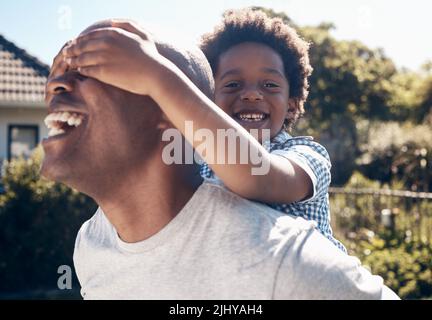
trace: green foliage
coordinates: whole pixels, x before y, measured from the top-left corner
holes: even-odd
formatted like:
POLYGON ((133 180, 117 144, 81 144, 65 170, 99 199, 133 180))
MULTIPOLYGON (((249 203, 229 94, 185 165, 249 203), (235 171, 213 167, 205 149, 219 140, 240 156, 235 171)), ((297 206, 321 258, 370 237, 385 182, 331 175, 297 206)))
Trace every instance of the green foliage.
POLYGON ((432 242, 432 200, 424 199, 407 198, 399 196, 382 195, 372 190, 401 190, 402 182, 395 181, 390 184, 382 183, 368 178, 356 171, 350 179, 348 183, 344 186, 345 190, 367 190, 371 192, 367 194, 352 193, 348 192, 342 193, 331 193, 330 200, 332 219, 332 225, 340 238, 347 239, 368 239, 376 234, 384 233, 391 229, 397 236, 397 232, 401 232, 410 240, 432 242), (383 209, 392 214, 391 215, 394 227, 383 225, 383 209))
POLYGON ((368 123, 366 128, 364 128, 364 139, 360 145, 362 156, 357 159, 357 164, 361 172, 373 179, 389 183, 393 181, 401 181, 406 189, 410 189, 420 191, 427 191, 431 189, 432 185, 432 129, 427 125, 415 125, 408 123, 401 125, 396 122, 390 122, 386 123, 368 123))
POLYGON ((318 30, 311 28, 303 28, 303 32, 308 40, 312 42, 310 53, 311 61, 314 71, 310 80, 310 96, 306 108, 312 119, 317 119, 318 123, 313 120, 312 125, 322 126, 322 121, 330 120, 332 114, 346 115, 352 118, 362 117, 384 119, 388 116, 388 107, 386 102, 390 95, 391 84, 390 79, 396 72, 394 65, 380 50, 372 50, 357 41, 338 41, 333 38, 328 31, 318 30))
POLYGON ((407 241, 406 237, 401 232, 397 237, 393 234, 384 233, 379 235, 375 235, 366 240, 354 241, 351 244, 351 250, 355 255, 359 257, 363 264, 370 267, 372 273, 380 275, 384 278, 385 284, 391 288, 403 299, 419 299, 432 297, 432 244, 419 241, 407 241))
POLYGON ((17 159, 5 164, 2 182, 6 192, 0 196, 0 242, 1 246, 0 255, 0 292, 8 292, 52 288, 56 288, 58 279, 57 268, 61 265, 73 266, 72 257, 76 233, 81 225, 96 209, 95 203, 89 198, 61 184, 48 181, 40 177, 39 172, 42 154, 40 148, 29 160, 17 159))
MULTIPOLYGON (((311 43, 310 58, 314 70, 310 79, 310 93, 305 105, 305 116, 295 129, 295 134, 311 135, 328 149, 333 165, 332 180, 334 185, 342 185, 346 183, 353 172, 360 169, 371 178, 388 182, 393 178, 406 182, 405 189, 418 184, 416 179, 405 178, 391 172, 394 158, 388 159, 386 152, 399 153, 397 163, 410 163, 412 159, 410 152, 403 152, 384 150, 373 155, 364 147, 369 141, 364 141, 363 136, 377 140, 380 136, 370 136, 367 131, 360 131, 358 124, 366 122, 366 127, 370 126, 369 122, 410 122, 417 125, 423 124, 430 127, 432 123, 432 62, 426 62, 421 73, 397 69, 391 59, 387 57, 381 49, 372 49, 358 41, 336 40, 331 33, 335 26, 330 23, 323 23, 317 26, 299 26, 284 13, 261 7, 254 7, 265 11, 269 16, 278 17, 288 24, 296 28, 303 38, 311 43), (373 156, 373 165, 366 170, 360 160, 373 156)), ((393 169, 397 167, 398 172, 404 172, 405 168, 396 164, 393 169)), ((413 153, 418 152, 419 142, 413 149, 413 153)), ((414 169, 410 169, 404 176, 410 176, 414 169)), ((384 141, 390 146, 391 141, 384 141)))
POLYGON ((385 120, 390 117, 388 102, 392 92, 391 78, 396 74, 396 70, 392 62, 379 50, 372 50, 357 41, 337 41, 330 34, 329 29, 306 27, 301 29, 302 34, 313 44, 310 51, 311 61, 314 71, 310 79, 310 93, 306 106, 306 124, 303 126, 308 134, 315 136, 329 151, 334 167, 338 169, 332 171, 332 179, 335 185, 341 185, 345 183, 356 168, 355 161, 360 154, 359 145, 359 135, 355 124, 361 119, 380 119, 385 120))
POLYGON ((397 121, 405 121, 409 119, 415 120, 415 122, 419 122, 421 115, 420 106, 424 98, 422 94, 418 94, 422 91, 425 84, 422 78, 417 73, 409 71, 403 70, 392 77, 392 83, 391 94, 388 100, 388 102, 392 120, 397 121))
MULTIPOLYGON (((420 122, 422 122, 430 126, 432 125, 432 67, 429 71, 428 75, 424 80, 420 88, 419 93, 421 100, 416 111, 418 111, 414 115, 414 119, 420 122)), ((432 62, 429 63, 432 65, 432 62)))
MULTIPOLYGON (((392 288, 402 299, 421 299, 432 298, 432 214, 432 200, 418 200, 376 195, 332 194, 330 200, 333 225, 336 237, 342 241, 351 255, 357 256, 373 273, 382 276, 386 285, 392 288), (395 219, 394 227, 386 227, 382 224, 381 215, 383 209, 388 209, 393 214, 395 219)), ((355 172, 344 187, 357 190, 362 189, 376 190, 389 188, 400 189, 401 184, 397 185, 393 184, 389 185, 372 180, 358 172, 355 172)))
POLYGON ((255 10, 264 11, 268 16, 272 17, 281 18, 284 23, 289 25, 293 27, 297 27, 296 26, 292 20, 283 12, 277 12, 270 8, 266 8, 258 6, 252 6, 251 9, 255 11, 255 10))
MULTIPOLYGON (((341 238, 346 239, 361 237, 367 237, 377 224, 380 212, 379 209, 380 199, 367 196, 350 195, 342 194, 337 194, 331 196, 331 204, 332 224, 335 230, 341 238)), ((350 179, 344 187, 356 189, 380 189, 380 183, 369 179, 358 172, 354 172, 350 179)))

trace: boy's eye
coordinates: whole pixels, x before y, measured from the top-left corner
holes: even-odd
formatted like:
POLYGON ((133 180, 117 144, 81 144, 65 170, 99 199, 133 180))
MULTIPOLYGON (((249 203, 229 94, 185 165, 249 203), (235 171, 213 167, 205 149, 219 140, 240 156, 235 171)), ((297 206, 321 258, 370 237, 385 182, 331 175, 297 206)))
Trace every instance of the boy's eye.
POLYGON ((239 87, 239 83, 235 81, 232 81, 224 85, 225 88, 237 88, 239 87))
POLYGON ((278 88, 279 86, 279 85, 273 82, 265 82, 264 85, 264 87, 269 88, 278 88))

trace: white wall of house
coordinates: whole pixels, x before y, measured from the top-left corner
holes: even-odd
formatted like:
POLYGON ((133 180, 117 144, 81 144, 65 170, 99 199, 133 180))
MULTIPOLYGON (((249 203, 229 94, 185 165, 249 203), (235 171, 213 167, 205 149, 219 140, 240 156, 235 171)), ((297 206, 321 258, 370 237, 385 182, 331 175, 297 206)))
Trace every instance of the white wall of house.
POLYGON ((44 119, 47 114, 47 110, 42 103, 41 104, 19 107, 21 106, 10 106, 4 105, 0 106, 0 164, 5 159, 7 159, 8 151, 8 129, 9 125, 34 125, 38 126, 39 138, 39 142, 48 135, 48 130, 44 123, 44 119))

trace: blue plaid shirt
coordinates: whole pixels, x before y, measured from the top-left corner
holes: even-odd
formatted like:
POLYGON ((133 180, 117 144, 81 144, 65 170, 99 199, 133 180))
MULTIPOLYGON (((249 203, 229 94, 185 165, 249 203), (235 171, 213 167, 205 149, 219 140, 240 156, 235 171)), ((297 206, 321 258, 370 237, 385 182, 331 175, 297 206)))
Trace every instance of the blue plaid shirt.
MULTIPOLYGON (((275 204, 267 203, 267 205, 275 209, 284 213, 302 217, 308 220, 312 220, 316 222, 316 226, 319 231, 339 248, 346 253, 346 248, 338 240, 333 237, 330 221, 329 199, 328 190, 331 180, 331 162, 327 150, 321 145, 314 141, 312 137, 305 136, 291 137, 286 131, 282 131, 270 141, 264 142, 263 145, 268 152, 282 156, 294 162, 302 168, 311 178, 313 185, 313 196, 307 200, 286 204, 275 204)), ((200 173, 203 178, 208 178, 217 179, 213 172, 205 162, 201 167, 200 173)))

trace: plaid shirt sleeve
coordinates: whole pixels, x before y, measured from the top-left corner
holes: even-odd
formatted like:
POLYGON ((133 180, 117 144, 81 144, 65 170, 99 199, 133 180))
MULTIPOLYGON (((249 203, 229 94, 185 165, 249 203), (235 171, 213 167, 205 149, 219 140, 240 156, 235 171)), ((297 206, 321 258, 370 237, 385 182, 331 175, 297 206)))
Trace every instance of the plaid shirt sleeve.
POLYGON ((205 162, 200 165, 200 174, 202 178, 212 178, 214 174, 213 175, 213 171, 210 168, 207 163, 206 164, 205 162))
POLYGON ((297 137, 293 138, 286 135, 281 134, 278 138, 276 142, 271 145, 270 152, 284 157, 293 161, 305 170, 311 178, 313 185, 313 196, 305 200, 289 204, 272 204, 271 206, 280 211, 291 214, 304 217, 306 219, 316 221, 318 230, 344 252, 347 252, 343 244, 333 237, 333 233, 330 224, 328 189, 331 181, 331 165, 330 158, 326 149, 318 143, 313 141, 311 137, 297 137))
POLYGON ((329 186, 331 181, 331 162, 327 150, 321 145, 308 137, 298 137, 287 140, 283 145, 277 145, 277 148, 270 152, 284 157, 294 162, 302 168, 311 178, 313 185, 313 196, 299 203, 302 203, 312 201, 315 199, 323 197, 327 195, 329 186))
MULTIPOLYGON (((308 174, 312 181, 313 187, 313 196, 303 202, 311 201, 313 200, 327 195, 329 186, 331 181, 331 162, 327 150, 321 145, 313 140, 309 137, 296 137, 287 140, 282 143, 276 143, 272 145, 270 152, 284 157, 295 162, 298 165, 308 174)), ((214 173, 206 163, 202 163, 200 170, 200 173, 203 178, 214 178, 214 173)))

